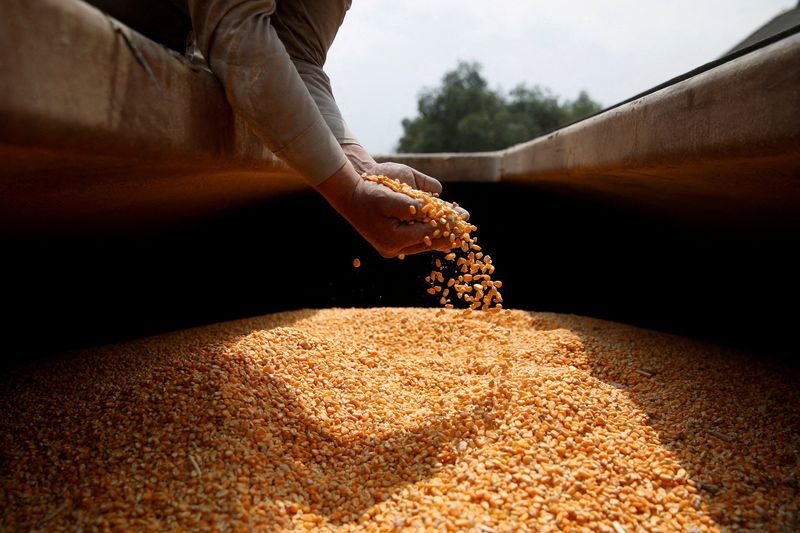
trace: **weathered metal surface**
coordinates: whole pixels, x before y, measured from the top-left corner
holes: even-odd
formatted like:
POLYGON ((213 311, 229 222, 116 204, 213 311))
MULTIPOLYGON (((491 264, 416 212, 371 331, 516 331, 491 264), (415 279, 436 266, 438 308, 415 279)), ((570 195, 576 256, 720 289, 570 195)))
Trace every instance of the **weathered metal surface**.
POLYGON ((231 111, 220 85, 211 73, 121 25, 83 2, 52 0, 10 0, 4 3, 0 26, 0 157, 3 163, 0 173, 0 220, 5 231, 52 228, 67 224, 81 228, 163 222, 232 207, 304 187, 303 182, 267 149, 231 111))
MULTIPOLYGON (((599 195, 640 208, 715 216, 797 218, 800 205, 800 75, 800 35, 796 35, 555 132, 499 152, 480 154, 487 169, 482 180, 525 183, 535 187, 561 188, 580 194, 599 195)), ((437 169, 445 179, 460 179, 455 165, 445 165, 437 154, 406 156, 404 161, 425 171, 437 169)), ((469 180, 481 180, 473 174, 469 180)))
POLYGON ((380 154, 374 156, 377 161, 391 161, 404 163, 419 169, 443 181, 474 182, 495 182, 501 179, 501 169, 502 158, 500 152, 478 152, 472 153, 399 154, 380 154))
MULTIPOLYGON (((238 206, 305 187, 297 175, 271 154, 231 111, 213 74, 130 30, 82 2, 58 0, 10 0, 4 3, 0 26, 0 218, 4 231, 65 227, 159 224, 238 206)), ((793 36, 553 133, 503 151, 468 154, 396 154, 377 158, 404 162, 445 181, 510 182, 600 196, 640 208, 709 215, 796 218, 800 202, 800 35, 793 36)))
POLYGON ((734 163, 728 172, 735 174, 740 160, 783 159, 787 161, 786 171, 798 171, 800 159, 800 70, 800 34, 701 74, 549 135, 509 149, 503 155, 502 180, 527 180, 543 175, 580 175, 601 172, 646 170, 649 174, 669 173, 678 168, 701 168, 729 161, 734 163))

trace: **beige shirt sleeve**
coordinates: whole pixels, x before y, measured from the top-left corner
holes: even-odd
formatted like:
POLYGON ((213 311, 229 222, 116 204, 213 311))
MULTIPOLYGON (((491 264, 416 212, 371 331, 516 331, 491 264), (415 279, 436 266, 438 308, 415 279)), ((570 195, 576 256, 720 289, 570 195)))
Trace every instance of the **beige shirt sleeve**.
POLYGON ((343 119, 339 108, 334 98, 329 78, 323 69, 330 48, 351 4, 351 0, 279 0, 273 20, 273 24, 277 33, 327 124, 340 144, 358 143, 343 119))
POLYGON ((267 147, 299 172, 314 186, 333 174, 347 162, 337 139, 325 119, 310 89, 287 52, 272 23, 272 18, 276 11, 276 2, 267 0, 190 0, 189 5, 194 29, 199 46, 211 69, 222 83, 232 108, 244 118, 267 147))
POLYGON ((342 117, 339 107, 334 98, 329 78, 320 66, 297 59, 293 59, 294 64, 327 124, 336 138, 339 144, 359 144, 357 140, 342 117))

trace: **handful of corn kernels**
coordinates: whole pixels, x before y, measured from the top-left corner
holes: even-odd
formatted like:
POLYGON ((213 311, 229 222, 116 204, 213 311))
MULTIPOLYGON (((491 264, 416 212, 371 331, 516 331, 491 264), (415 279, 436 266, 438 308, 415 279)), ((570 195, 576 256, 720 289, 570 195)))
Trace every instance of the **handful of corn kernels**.
MULTIPOLYGON (((438 195, 412 188, 408 185, 382 175, 363 175, 364 179, 386 186, 395 191, 421 201, 423 205, 419 212, 415 206, 409 206, 410 214, 417 217, 414 222, 428 224, 434 228, 432 235, 433 239, 449 239, 451 251, 444 255, 444 264, 440 258, 435 259, 435 269, 424 279, 431 285, 426 291, 433 296, 440 295, 439 303, 449 309, 454 308, 452 295, 467 304, 469 308, 496 311, 502 309, 502 297, 499 291, 502 287, 502 281, 493 281, 491 277, 495 270, 491 257, 484 254, 472 233, 478 228, 467 221, 467 215, 457 210, 459 205, 441 200, 438 195), (453 273, 446 280, 442 270, 449 270, 453 273), (454 268, 447 268, 450 264, 454 268)), ((434 244, 430 236, 424 236, 424 242, 429 248, 434 244)))

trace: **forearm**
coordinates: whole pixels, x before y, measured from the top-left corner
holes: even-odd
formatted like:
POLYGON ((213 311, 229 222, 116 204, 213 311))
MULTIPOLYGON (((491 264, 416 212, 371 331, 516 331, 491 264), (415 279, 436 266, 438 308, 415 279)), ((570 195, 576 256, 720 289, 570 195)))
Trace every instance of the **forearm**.
POLYGON ((333 175, 315 186, 316 190, 325 198, 327 202, 341 214, 347 218, 347 213, 350 209, 350 203, 352 200, 353 192, 362 179, 349 162, 341 166, 333 175))

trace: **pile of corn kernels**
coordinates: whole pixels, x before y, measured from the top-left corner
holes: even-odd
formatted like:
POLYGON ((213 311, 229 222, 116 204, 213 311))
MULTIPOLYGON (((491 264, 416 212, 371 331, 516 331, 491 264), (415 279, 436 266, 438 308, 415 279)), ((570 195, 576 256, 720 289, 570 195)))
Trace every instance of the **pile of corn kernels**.
MULTIPOLYGON (((419 217, 409 223, 419 222, 433 227, 432 239, 443 239, 449 241, 450 250, 444 254, 445 264, 440 258, 435 259, 435 269, 424 279, 431 285, 427 290, 428 294, 440 296, 439 303, 449 309, 454 308, 452 295, 467 304, 469 309, 481 309, 496 312, 502 309, 503 298, 499 290, 503 282, 491 280, 495 270, 491 256, 484 254, 472 232, 477 230, 476 226, 468 222, 466 213, 458 210, 458 204, 444 201, 435 194, 413 188, 406 184, 382 175, 363 175, 365 179, 381 184, 421 202, 422 206, 418 212, 416 206, 410 206, 410 214, 419 217), (453 274, 446 279, 442 271, 447 269, 448 262, 454 262, 453 274)), ((426 236, 423 241, 428 247, 432 247, 434 242, 430 237, 426 236)))
POLYGON ((707 344, 587 318, 506 310, 494 313, 439 309, 337 309, 280 313, 67 354, 0 374, 0 530, 298 530, 567 531, 713 531, 724 529, 795 531, 800 527, 800 394, 798 368, 707 344))

